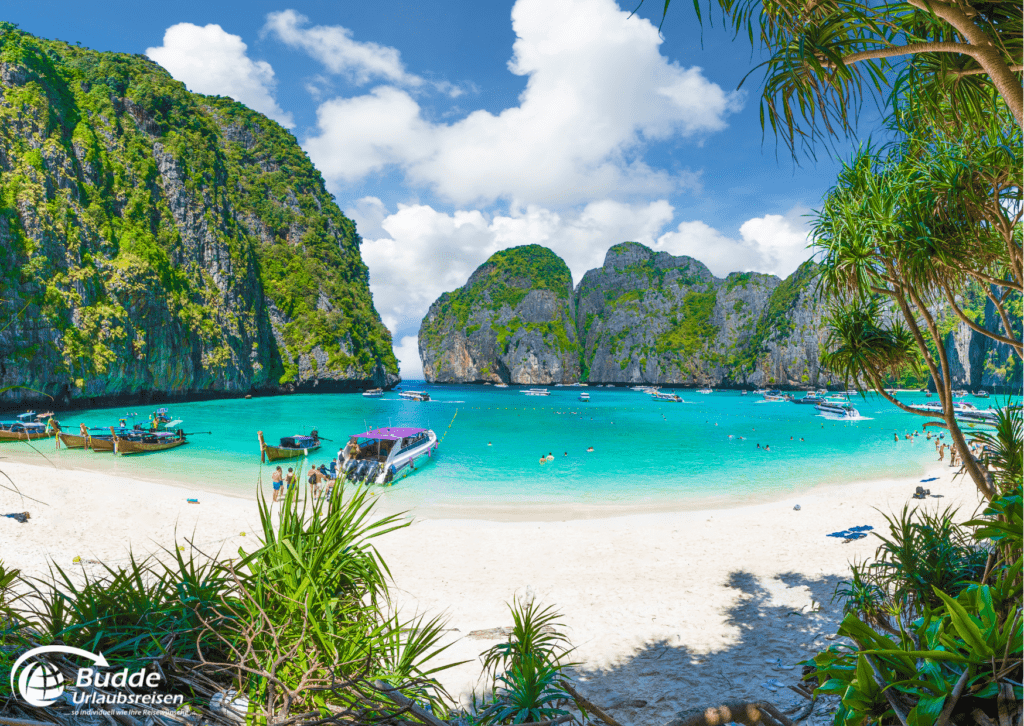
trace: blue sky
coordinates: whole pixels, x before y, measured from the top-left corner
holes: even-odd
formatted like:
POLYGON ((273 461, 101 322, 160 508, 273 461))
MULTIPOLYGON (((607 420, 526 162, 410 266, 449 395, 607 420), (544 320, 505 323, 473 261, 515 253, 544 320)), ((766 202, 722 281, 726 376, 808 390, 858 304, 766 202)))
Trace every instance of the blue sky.
POLYGON ((770 133, 763 138, 758 113, 760 77, 756 72, 739 92, 736 85, 763 57, 718 23, 700 28, 690 3, 676 0, 659 36, 659 0, 649 0, 634 17, 612 0, 519 0, 512 2, 380 0, 376 3, 295 1, 139 3, 117 0, 100 4, 51 2, 8 4, 1 17, 29 32, 102 50, 148 54, 194 91, 231 96, 287 125, 324 175, 341 208, 357 221, 377 307, 392 332, 405 377, 419 376, 415 333, 428 306, 441 292, 459 287, 475 268, 498 249, 535 242, 551 247, 567 261, 577 282, 585 270, 601 264, 607 247, 628 239, 702 260, 717 275, 750 269, 787 276, 806 257, 806 218, 835 178, 837 163, 821 148, 817 163, 803 158, 798 166, 770 133))

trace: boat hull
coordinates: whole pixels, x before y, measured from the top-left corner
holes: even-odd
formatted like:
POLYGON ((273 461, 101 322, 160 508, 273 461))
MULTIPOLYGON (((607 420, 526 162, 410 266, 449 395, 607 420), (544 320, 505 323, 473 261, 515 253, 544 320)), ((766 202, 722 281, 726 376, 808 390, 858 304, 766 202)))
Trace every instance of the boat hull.
POLYGON ((43 439, 52 437, 54 433, 50 432, 35 433, 29 432, 17 432, 4 430, 0 430, 0 441, 26 441, 43 439))
POLYGON ((119 455, 126 455, 146 453, 168 450, 182 445, 187 443, 187 439, 183 437, 157 443, 146 443, 118 437, 116 437, 116 445, 114 449, 115 453, 119 455))
POLYGON ((416 468, 415 463, 417 459, 431 455, 438 447, 437 435, 433 431, 427 430, 427 440, 423 443, 400 453, 389 460, 386 468, 375 478, 375 483, 384 484, 392 482, 396 479, 409 475, 416 468))
POLYGON ((97 452, 114 452, 114 442, 112 438, 108 437, 104 438, 103 437, 89 436, 89 448, 97 452))
POLYGON ((301 458, 307 456, 311 453, 321 449, 320 445, 303 449, 297 449, 269 446, 264 449, 267 461, 273 462, 274 461, 301 458))
POLYGON ((64 448, 71 449, 83 449, 88 448, 88 443, 87 438, 83 436, 70 434, 61 432, 57 435, 60 443, 64 448))

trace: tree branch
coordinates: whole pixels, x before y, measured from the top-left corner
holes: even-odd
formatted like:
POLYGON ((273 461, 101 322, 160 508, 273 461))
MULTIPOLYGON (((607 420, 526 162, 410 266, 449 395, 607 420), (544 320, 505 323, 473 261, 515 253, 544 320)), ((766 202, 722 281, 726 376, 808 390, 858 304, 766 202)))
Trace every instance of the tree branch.
MULTIPOLYGON (((860 61, 912 54, 931 52, 954 53, 965 54, 973 57, 975 51, 974 47, 968 44, 953 42, 930 42, 926 43, 913 43, 903 46, 895 46, 858 52, 842 58, 843 65, 849 65, 860 61)), ((826 67, 835 68, 834 64, 822 64, 826 67)))
MULTIPOLYGON (((1005 331, 1008 335, 1012 335, 1012 327, 1001 300, 997 299, 990 289, 986 291, 989 298, 993 303, 999 314, 1005 331)), ((1015 343, 1011 343, 1011 346, 1015 351, 1019 357, 1024 357, 1021 342, 1019 341, 1015 343)))
POLYGON ((1011 338, 1002 336, 983 327, 968 318, 957 304, 948 286, 945 282, 940 280, 939 284, 942 289, 948 303, 960 320, 966 324, 973 330, 1000 343, 1004 343, 1018 349, 1021 347, 1021 341, 1011 338))

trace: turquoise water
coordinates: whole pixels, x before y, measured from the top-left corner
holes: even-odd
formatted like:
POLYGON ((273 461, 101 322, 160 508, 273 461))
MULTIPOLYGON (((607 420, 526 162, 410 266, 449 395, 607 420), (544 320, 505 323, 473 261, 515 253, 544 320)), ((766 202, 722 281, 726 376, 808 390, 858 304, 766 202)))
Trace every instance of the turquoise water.
MULTIPOLYGON (((903 412, 876 395, 852 398, 864 420, 843 422, 821 418, 812 406, 763 402, 759 396, 722 391, 707 395, 681 389, 685 403, 657 402, 645 394, 621 388, 552 388, 550 397, 527 397, 517 388, 406 383, 404 387, 427 389, 434 400, 424 403, 405 401, 392 392, 377 400, 351 394, 299 395, 175 404, 168 407, 186 432, 213 431, 193 436, 185 447, 156 454, 124 458, 78 450, 54 451, 52 442, 22 443, 0 443, 0 456, 44 462, 41 455, 63 467, 86 468, 144 478, 182 482, 194 487, 252 494, 258 479, 269 480, 269 467, 260 465, 256 430, 263 429, 269 442, 318 427, 321 436, 334 440, 311 457, 314 463, 328 462, 349 435, 382 425, 430 427, 443 439, 436 457, 388 490, 388 498, 402 505, 450 512, 512 506, 523 510, 593 506, 616 510, 721 506, 788 495, 824 483, 918 475, 937 459, 933 443, 922 436, 908 442, 903 435, 921 427, 924 419, 903 412), (577 401, 581 389, 590 392, 590 403, 577 401), (551 451, 556 460, 540 465, 538 459, 551 451)), ((126 409, 96 409, 59 414, 66 430, 77 431, 79 421, 91 426, 111 425, 126 409)), ((923 393, 903 393, 900 398, 910 403, 928 400, 923 393)), ((144 422, 151 409, 133 408, 144 422)), ((969 399, 981 408, 996 402, 969 399)))

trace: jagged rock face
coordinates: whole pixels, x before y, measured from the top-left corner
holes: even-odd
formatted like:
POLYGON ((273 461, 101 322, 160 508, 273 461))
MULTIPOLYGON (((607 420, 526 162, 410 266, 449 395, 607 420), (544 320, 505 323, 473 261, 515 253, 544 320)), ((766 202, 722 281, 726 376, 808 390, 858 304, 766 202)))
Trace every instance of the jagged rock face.
MULTIPOLYGON (((974 330, 962 321, 947 335, 945 348, 950 367, 951 380, 954 388, 964 388, 973 391, 983 388, 1000 391, 1006 388, 1018 392, 1022 384, 1022 367, 1020 359, 1008 344, 999 342, 974 330)), ((983 319, 974 321, 988 330, 998 335, 1005 335, 1005 328, 994 304, 989 299, 985 305, 983 319)), ((1014 305, 1007 305, 1011 325, 1019 338, 1021 325, 1020 320, 1014 313, 1014 305)))
POLYGON ((20 401, 42 394, 62 402, 231 393, 282 387, 393 385, 398 379, 390 337, 373 307, 353 223, 342 215, 294 138, 277 124, 229 99, 191 94, 160 67, 140 56, 100 53, 39 39, 0 23, 0 388, 15 386, 0 397, 20 401))
POLYGON ((575 312, 571 275, 565 263, 550 251, 536 244, 498 252, 475 271, 465 286, 451 293, 445 293, 431 306, 421 325, 419 336, 419 348, 425 379, 438 382, 498 382, 542 385, 573 382, 579 379, 579 349, 576 341, 575 312))
POLYGON ((836 382, 818 369, 820 319, 807 280, 814 276, 813 264, 804 266, 784 283, 778 277, 757 273, 733 273, 724 280, 713 276, 703 264, 691 257, 677 257, 630 242, 611 247, 601 268, 587 272, 577 289, 578 323, 584 348, 586 380, 597 383, 648 383, 702 385, 824 385, 836 382))
MULTIPOLYGON (((808 260, 784 280, 762 273, 733 273, 721 280, 696 259, 657 252, 632 241, 611 247, 601 268, 586 272, 571 297, 561 293, 572 282, 563 262, 547 249, 530 246, 533 261, 544 259, 544 265, 523 265, 509 278, 520 292, 518 307, 502 306, 493 302, 508 293, 497 288, 494 297, 483 292, 497 268, 491 263, 505 253, 498 253, 475 273, 465 287, 434 302, 420 329, 420 351, 427 380, 446 382, 500 381, 529 384, 585 381, 596 383, 812 388, 850 384, 821 367, 820 358, 828 343, 825 307, 817 297, 818 265, 808 260), (563 345, 552 347, 552 335, 539 333, 536 325, 568 320, 575 316, 575 332, 566 327, 563 345), (557 269, 564 282, 540 285, 535 281, 557 269)), ((996 342, 961 323, 945 339, 954 387, 1020 390, 1022 365, 1010 346, 996 342)), ((1003 323, 990 300, 984 308, 984 327, 1000 333, 1003 323)), ((1007 304, 1015 330, 1020 330, 1019 300, 1013 297, 1007 304)), ((941 307, 932 311, 942 326, 953 313, 941 307)), ((900 385, 923 385, 909 370, 900 385)), ((982 317, 980 303, 971 302, 978 318, 982 317)), ((973 295, 985 301, 984 290, 973 295)))

